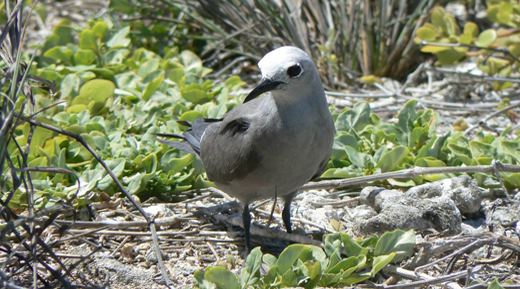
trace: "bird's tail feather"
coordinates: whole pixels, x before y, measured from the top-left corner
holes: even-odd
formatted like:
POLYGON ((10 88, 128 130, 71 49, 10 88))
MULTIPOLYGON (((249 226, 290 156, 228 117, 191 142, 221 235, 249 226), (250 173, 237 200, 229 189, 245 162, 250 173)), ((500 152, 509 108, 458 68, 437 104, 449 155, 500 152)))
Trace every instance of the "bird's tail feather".
POLYGON ((172 141, 164 139, 158 139, 158 141, 162 143, 171 147, 176 148, 187 153, 195 154, 198 155, 198 154, 189 143, 185 142, 177 141, 172 141))
POLYGON ((172 138, 176 138, 184 141, 172 141, 161 139, 159 139, 160 142, 188 153, 192 153, 200 156, 200 143, 205 130, 210 124, 214 122, 221 121, 221 119, 197 119, 192 123, 185 121, 177 121, 181 125, 189 127, 183 134, 167 133, 157 133, 156 135, 161 137, 172 138))

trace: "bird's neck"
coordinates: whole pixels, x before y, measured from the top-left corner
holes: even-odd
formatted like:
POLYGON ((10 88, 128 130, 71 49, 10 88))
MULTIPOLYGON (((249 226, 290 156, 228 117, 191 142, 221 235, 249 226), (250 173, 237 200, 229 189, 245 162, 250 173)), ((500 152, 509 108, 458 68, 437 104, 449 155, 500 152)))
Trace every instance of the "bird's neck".
POLYGON ((316 89, 312 91, 308 91, 299 95, 293 95, 289 96, 285 93, 273 93, 272 98, 276 106, 277 113, 284 126, 288 128, 294 128, 298 129, 306 125, 308 121, 313 122, 326 123, 330 114, 328 111, 328 107, 325 96, 324 91, 316 89))
POLYGON ((287 91, 273 91, 271 95, 277 107, 280 112, 285 112, 289 111, 300 110, 303 108, 307 108, 311 110, 316 110, 318 111, 328 109, 325 94, 322 88, 313 89, 308 91, 303 91, 300 93, 289 94, 287 91))

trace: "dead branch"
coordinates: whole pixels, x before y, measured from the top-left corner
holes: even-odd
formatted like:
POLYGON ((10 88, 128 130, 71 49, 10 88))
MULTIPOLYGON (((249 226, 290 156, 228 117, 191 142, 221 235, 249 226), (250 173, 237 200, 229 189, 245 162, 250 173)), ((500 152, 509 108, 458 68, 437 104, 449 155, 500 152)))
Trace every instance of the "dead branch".
POLYGON ((508 106, 504 108, 492 113, 485 117, 480 121, 478 123, 471 126, 463 132, 466 136, 470 134, 473 130, 486 124, 486 122, 495 117, 510 110, 515 108, 520 107, 520 101, 516 101, 518 102, 513 102, 508 106))
MULTIPOLYGON (((431 280, 435 278, 427 274, 412 271, 399 267, 393 265, 389 265, 382 269, 384 270, 382 271, 390 275, 397 276, 407 279, 416 281, 427 280, 431 280)), ((457 289, 461 287, 456 283, 452 282, 448 282, 448 283, 444 285, 448 288, 453 289, 457 289)))
MULTIPOLYGON (((415 281, 408 283, 404 284, 390 285, 379 284, 375 284, 373 288, 392 289, 418 288, 422 286, 442 283, 460 278, 465 276, 468 274, 468 270, 464 270, 456 272, 450 274, 423 280, 415 281)), ((470 273, 475 273, 481 270, 483 266, 477 266, 470 269, 470 273)))
POLYGON ((367 176, 355 177, 347 179, 329 180, 308 183, 302 187, 302 190, 327 189, 335 189, 352 186, 356 186, 376 181, 379 181, 389 179, 403 179, 412 178, 423 175, 434 174, 465 173, 492 173, 496 171, 503 172, 513 172, 517 173, 520 172, 520 166, 516 165, 502 164, 497 161, 495 165, 490 165, 450 167, 433 167, 429 168, 423 167, 416 167, 399 171, 376 174, 367 176))
MULTIPOLYGON (((147 227, 148 223, 145 221, 109 221, 111 220, 103 221, 79 221, 59 220, 54 221, 61 225, 65 225, 69 227, 95 228, 101 228, 99 227, 118 229, 134 227, 147 227)), ((182 220, 178 217, 174 216, 175 217, 170 217, 158 219, 154 221, 155 225, 162 226, 170 226, 179 224, 182 220)))

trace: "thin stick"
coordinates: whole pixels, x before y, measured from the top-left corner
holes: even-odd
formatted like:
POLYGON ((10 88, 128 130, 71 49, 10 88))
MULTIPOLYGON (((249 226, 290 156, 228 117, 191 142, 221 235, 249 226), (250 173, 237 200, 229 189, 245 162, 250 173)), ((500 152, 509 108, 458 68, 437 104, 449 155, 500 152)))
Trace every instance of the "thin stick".
POLYGON ((433 168, 418 167, 392 172, 381 173, 367 176, 355 177, 347 179, 331 180, 316 182, 312 182, 307 184, 302 187, 303 190, 328 189, 333 189, 370 183, 371 182, 384 180, 392 178, 393 179, 401 179, 412 178, 423 175, 434 174, 463 173, 492 173, 496 170, 502 172, 520 172, 520 166, 516 165, 502 164, 497 161, 496 165, 492 165, 486 166, 482 165, 478 166, 454 167, 431 167, 433 168))
MULTIPOLYGON (((418 288, 425 285, 431 285, 441 283, 460 278, 467 275, 468 271, 464 270, 441 276, 432 278, 433 279, 414 281, 409 283, 403 284, 392 285, 376 284, 373 288, 392 289, 399 289, 414 288, 418 288)), ((471 273, 479 272, 482 268, 482 266, 478 266, 471 269, 471 273)))
MULTIPOLYGON (((147 236, 151 235, 147 232, 134 231, 130 231, 104 230, 104 228, 99 228, 101 229, 96 229, 87 231, 70 229, 69 233, 73 234, 76 233, 81 233, 77 236, 91 235, 95 234, 96 235, 100 235, 123 236, 147 236)), ((177 236, 194 235, 198 233, 194 231, 159 231, 157 234, 160 236, 177 236)))
MULTIPOLYGON (((435 278, 427 274, 412 271, 399 267, 393 265, 389 265, 384 268, 383 269, 384 272, 390 275, 395 275, 408 279, 416 281, 423 280, 431 280, 435 278)), ((457 283, 453 282, 447 282, 449 283, 445 284, 447 288, 453 289, 457 289, 461 287, 457 283)))
POLYGON ((416 271, 424 269, 430 267, 443 261, 451 258, 465 253, 466 252, 472 251, 483 246, 484 245, 490 243, 491 240, 487 239, 477 239, 471 243, 455 251, 450 254, 438 259, 434 260, 434 261, 424 265, 415 268, 416 271))
MULTIPOLYGON (((147 227, 148 223, 145 221, 79 221, 59 220, 54 221, 59 224, 64 225, 75 227, 91 228, 95 228, 104 227, 117 229, 133 227, 147 227)), ((181 220, 177 217, 166 217, 168 218, 163 218, 155 220, 155 224, 159 226, 167 226, 179 224, 181 220)))
POLYGON ((453 74, 466 76, 469 77, 480 79, 484 81, 492 81, 505 82, 520 83, 520 79, 516 78, 508 77, 503 77, 479 75, 471 74, 472 73, 461 72, 446 68, 438 68, 431 67, 427 69, 438 72, 453 74))
POLYGON ((520 107, 520 101, 516 102, 514 102, 508 106, 504 108, 492 113, 485 117, 477 123, 478 124, 473 125, 464 131, 464 133, 466 136, 470 134, 474 129, 483 125, 488 121, 493 118, 501 114, 517 107, 520 107))
POLYGON ((129 239, 130 241, 131 236, 126 236, 118 245, 110 254, 110 256, 114 257, 117 252, 128 242, 129 239))

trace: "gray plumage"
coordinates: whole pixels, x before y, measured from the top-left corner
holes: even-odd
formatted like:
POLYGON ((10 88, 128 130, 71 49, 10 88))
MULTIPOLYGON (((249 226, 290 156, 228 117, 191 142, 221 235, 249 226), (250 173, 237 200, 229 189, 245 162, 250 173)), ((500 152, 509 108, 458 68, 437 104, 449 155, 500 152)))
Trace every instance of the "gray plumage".
MULTIPOLYGON (((315 177, 319 176, 325 167, 331 152, 335 130, 318 73, 313 62, 305 52, 295 47, 281 47, 265 55, 259 63, 262 74, 263 82, 248 95, 245 102, 227 113, 222 120, 198 120, 181 136, 190 146, 191 151, 197 153, 201 159, 209 179, 224 191, 242 201, 246 207, 244 213, 244 225, 247 221, 246 212, 249 216, 247 205, 254 200, 276 196, 285 198, 287 210, 296 191, 305 183, 315 177)), ((290 232, 290 212, 284 211, 284 221, 290 232)), ((247 244, 249 226, 245 226, 247 244)))

